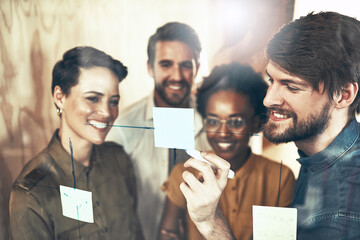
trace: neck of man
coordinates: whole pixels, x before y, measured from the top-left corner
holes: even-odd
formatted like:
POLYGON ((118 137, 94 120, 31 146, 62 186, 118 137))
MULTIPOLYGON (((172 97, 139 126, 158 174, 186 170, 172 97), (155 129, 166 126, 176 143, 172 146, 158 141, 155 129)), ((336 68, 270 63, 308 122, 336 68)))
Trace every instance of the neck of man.
POLYGON ((338 112, 334 112, 325 130, 320 134, 311 138, 305 139, 300 141, 296 141, 295 144, 302 152, 308 156, 311 156, 327 148, 341 132, 347 125, 352 119, 348 118, 347 112, 342 111, 338 112))
POLYGON ((188 100, 183 102, 183 103, 176 105, 171 105, 164 101, 156 92, 155 90, 154 92, 154 98, 155 106, 157 107, 161 107, 178 108, 189 108, 190 106, 190 98, 188 98, 188 100))

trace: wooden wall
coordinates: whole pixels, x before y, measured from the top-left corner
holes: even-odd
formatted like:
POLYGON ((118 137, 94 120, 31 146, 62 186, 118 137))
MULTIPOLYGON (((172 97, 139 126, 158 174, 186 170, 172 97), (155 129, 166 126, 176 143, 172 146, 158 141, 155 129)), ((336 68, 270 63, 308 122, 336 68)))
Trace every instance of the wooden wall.
POLYGON ((252 20, 242 29, 231 29, 224 22, 218 8, 225 4, 231 4, 233 0, 177 0, 105 0, 0 0, 0 7, 0 192, 0 239, 7 239, 8 207, 9 194, 12 183, 26 162, 44 148, 59 123, 51 96, 50 88, 52 67, 67 49, 80 45, 90 45, 106 52, 125 63, 129 68, 129 76, 120 86, 121 102, 120 109, 138 100, 153 90, 153 83, 146 71, 146 47, 149 36, 154 33, 157 27, 169 21, 181 21, 189 24, 198 32, 204 48, 202 63, 199 79, 208 73, 214 65, 233 61, 248 62, 259 71, 263 71, 266 61, 263 56, 263 48, 271 34, 292 17, 294 0, 237 0, 243 6, 251 6, 250 16, 252 20))

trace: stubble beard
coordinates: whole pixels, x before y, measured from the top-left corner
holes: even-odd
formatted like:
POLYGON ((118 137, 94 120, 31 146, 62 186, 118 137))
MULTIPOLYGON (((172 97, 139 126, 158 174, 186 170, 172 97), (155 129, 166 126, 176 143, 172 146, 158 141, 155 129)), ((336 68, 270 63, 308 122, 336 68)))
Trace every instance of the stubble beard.
POLYGON ((182 105, 188 101, 190 96, 190 87, 189 83, 184 80, 181 80, 180 83, 184 85, 185 86, 183 86, 186 90, 182 97, 178 94, 172 94, 172 96, 169 96, 166 92, 165 88, 167 87, 169 80, 166 80, 161 83, 157 84, 155 84, 155 90, 160 98, 168 105, 170 106, 174 106, 174 107, 182 105))
MULTIPOLYGON (((305 120, 299 121, 297 115, 293 112, 290 114, 292 119, 292 124, 285 129, 279 133, 278 125, 270 120, 267 121, 264 127, 264 136, 270 141, 276 144, 289 142, 294 141, 294 142, 309 139, 307 140, 314 139, 318 136, 323 133, 328 126, 331 116, 329 116, 330 103, 327 103, 319 114, 315 115, 309 115, 305 120)), ((270 112, 268 109, 268 116, 270 112)))

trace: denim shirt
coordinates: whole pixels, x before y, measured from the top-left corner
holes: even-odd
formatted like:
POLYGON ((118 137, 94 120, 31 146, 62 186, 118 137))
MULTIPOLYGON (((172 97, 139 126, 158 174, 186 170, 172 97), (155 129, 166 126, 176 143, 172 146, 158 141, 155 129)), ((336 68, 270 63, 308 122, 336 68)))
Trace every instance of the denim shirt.
POLYGON ((298 240, 317 239, 360 239, 360 141, 359 137, 360 129, 360 125, 354 118, 326 149, 312 156, 308 157, 299 151, 300 157, 298 160, 301 165, 299 176, 296 185, 292 206, 298 209, 298 240))

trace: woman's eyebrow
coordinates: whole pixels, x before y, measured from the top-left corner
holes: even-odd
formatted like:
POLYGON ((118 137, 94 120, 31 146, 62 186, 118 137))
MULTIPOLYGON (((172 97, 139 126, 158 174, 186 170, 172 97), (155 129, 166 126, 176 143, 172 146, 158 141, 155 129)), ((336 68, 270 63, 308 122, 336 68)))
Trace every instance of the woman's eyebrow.
POLYGON ((94 94, 102 96, 104 96, 104 94, 100 92, 94 91, 87 91, 89 92, 85 92, 85 94, 90 94, 88 93, 93 94, 94 94))

